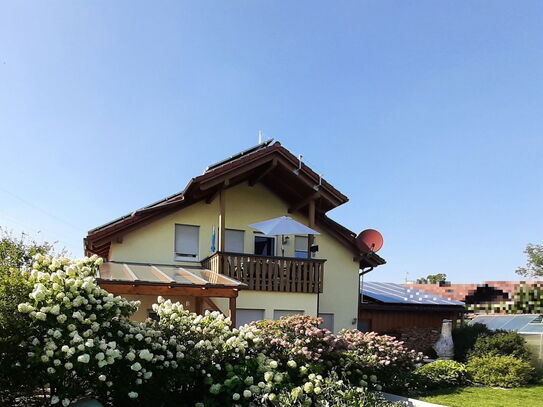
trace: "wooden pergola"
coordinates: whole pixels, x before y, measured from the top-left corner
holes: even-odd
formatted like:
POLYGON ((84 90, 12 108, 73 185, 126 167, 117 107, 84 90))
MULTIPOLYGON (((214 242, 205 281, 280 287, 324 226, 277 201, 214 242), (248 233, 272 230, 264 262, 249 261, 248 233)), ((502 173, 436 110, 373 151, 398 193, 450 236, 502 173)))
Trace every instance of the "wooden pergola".
POLYGON ((129 263, 107 262, 100 267, 100 274, 97 280, 100 287, 113 294, 120 295, 186 296, 195 297, 196 313, 202 314, 204 299, 214 297, 229 299, 229 316, 234 327, 236 323, 236 300, 240 289, 246 288, 246 284, 204 268, 192 268, 169 265, 164 265, 137 263, 129 263))

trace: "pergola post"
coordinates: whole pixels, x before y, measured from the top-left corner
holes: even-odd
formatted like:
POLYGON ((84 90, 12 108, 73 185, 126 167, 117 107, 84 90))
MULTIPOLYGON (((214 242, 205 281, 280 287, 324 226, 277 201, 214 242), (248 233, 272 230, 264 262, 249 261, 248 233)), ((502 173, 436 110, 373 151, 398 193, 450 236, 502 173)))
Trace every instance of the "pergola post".
POLYGON ((236 297, 230 297, 229 300, 229 315, 228 315, 232 323, 232 327, 236 327, 236 297))
POLYGON ((203 311, 203 297, 195 297, 195 302, 196 314, 201 315, 202 315, 203 311))

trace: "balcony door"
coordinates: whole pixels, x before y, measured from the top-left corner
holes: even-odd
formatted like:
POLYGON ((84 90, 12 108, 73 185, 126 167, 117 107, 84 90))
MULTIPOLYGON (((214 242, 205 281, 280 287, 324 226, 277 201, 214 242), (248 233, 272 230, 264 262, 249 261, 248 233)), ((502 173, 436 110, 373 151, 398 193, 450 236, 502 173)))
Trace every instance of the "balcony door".
POLYGON ((275 252, 276 240, 275 236, 268 236, 261 234, 254 234, 254 254, 261 256, 275 256, 275 252))

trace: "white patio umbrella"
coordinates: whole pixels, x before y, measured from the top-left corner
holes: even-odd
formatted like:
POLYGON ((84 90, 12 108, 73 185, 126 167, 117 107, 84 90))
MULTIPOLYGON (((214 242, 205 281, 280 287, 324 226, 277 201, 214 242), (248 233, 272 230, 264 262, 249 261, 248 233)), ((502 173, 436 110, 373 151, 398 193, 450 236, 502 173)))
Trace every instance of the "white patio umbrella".
POLYGON ((281 242, 282 254, 284 256, 283 241, 283 236, 286 235, 305 234, 312 235, 319 235, 320 233, 287 216, 283 216, 279 217, 248 225, 250 227, 256 229, 267 235, 282 236, 281 242))

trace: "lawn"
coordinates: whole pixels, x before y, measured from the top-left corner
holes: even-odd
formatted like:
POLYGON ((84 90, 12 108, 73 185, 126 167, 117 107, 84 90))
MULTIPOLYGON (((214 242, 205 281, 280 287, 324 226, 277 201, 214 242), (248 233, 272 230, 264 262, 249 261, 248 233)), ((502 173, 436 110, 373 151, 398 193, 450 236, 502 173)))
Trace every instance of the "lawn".
POLYGON ((543 383, 536 385, 527 387, 512 389, 500 389, 481 387, 469 387, 445 389, 429 392, 427 396, 417 398, 425 401, 452 407, 528 407, 543 406, 543 383))

